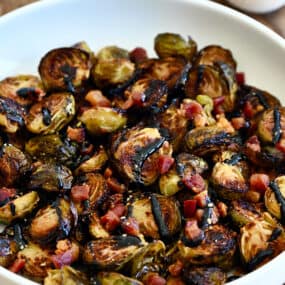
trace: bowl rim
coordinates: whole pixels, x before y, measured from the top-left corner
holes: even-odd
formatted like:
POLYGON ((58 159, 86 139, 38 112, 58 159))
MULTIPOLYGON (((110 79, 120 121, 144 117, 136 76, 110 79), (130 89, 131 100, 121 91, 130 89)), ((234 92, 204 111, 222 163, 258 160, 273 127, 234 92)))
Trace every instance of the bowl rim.
MULTIPOLYGON (((192 5, 213 11, 221 15, 231 16, 237 21, 251 27, 257 32, 270 39, 276 44, 284 50, 284 56, 285 54, 285 38, 284 38, 268 27, 254 19, 242 13, 231 8, 218 3, 207 0, 202 1, 200 0, 163 0, 170 2, 179 2, 186 5, 192 5)), ((39 0, 36 2, 30 3, 24 6, 18 8, 5 14, 0 17, 0 26, 14 20, 23 14, 28 13, 36 12, 42 9, 46 9, 52 5, 56 6, 68 1, 69 2, 74 2, 93 1, 91 0, 39 0)), ((274 258, 268 263, 257 269, 245 275, 238 279, 226 284, 232 285, 249 284, 248 281, 254 281, 253 278, 257 273, 260 276, 268 273, 272 264, 280 264, 282 260, 285 261, 285 251, 274 258)), ((34 285, 38 284, 24 277, 13 273, 7 269, 0 266, 0 278, 3 277, 7 280, 21 284, 34 285)), ((159 0, 140 0, 150 2, 159 0)))

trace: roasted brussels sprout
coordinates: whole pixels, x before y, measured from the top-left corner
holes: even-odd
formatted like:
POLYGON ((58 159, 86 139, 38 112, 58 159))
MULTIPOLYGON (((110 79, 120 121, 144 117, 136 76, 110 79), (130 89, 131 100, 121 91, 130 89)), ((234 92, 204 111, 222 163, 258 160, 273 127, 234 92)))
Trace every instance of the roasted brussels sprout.
POLYGON ((89 241, 84 248, 82 257, 84 262, 87 264, 93 265, 96 268, 106 270, 118 270, 123 267, 126 263, 136 256, 141 251, 142 243, 140 239, 136 237, 132 236, 123 236, 115 236, 107 238, 89 241))
POLYGON ((102 168, 106 163, 108 159, 108 156, 106 152, 102 146, 100 146, 99 150, 94 153, 92 157, 85 161, 80 164, 75 171, 75 174, 93 172, 101 170, 102 168))
POLYGON ((54 49, 48 52, 41 60, 39 66, 39 73, 42 80, 44 86, 46 90, 51 91, 57 90, 58 91, 65 91, 74 92, 74 88, 80 86, 85 81, 89 78, 90 70, 91 66, 90 57, 89 53, 77 48, 73 48, 62 48, 54 49))
POLYGON ((5 267, 11 266, 10 265, 16 257, 16 255, 18 251, 18 247, 16 241, 8 239, 9 238, 0 238, 0 266, 5 267))
POLYGON ((115 272, 99 272, 96 277, 96 281, 100 283, 98 284, 105 285, 115 285, 119 284, 128 285, 143 285, 143 283, 139 281, 125 276, 119 273, 115 272))
POLYGON ((99 50, 96 56, 99 61, 103 60, 104 61, 105 61, 116 59, 121 59, 123 58, 128 59, 129 57, 129 52, 126 50, 122 48, 115 46, 107 46, 99 50))
POLYGON ((226 112, 232 112, 235 106, 235 97, 236 99, 235 91, 236 87, 232 86, 233 90, 231 90, 227 80, 220 69, 216 67, 204 65, 200 65, 192 68, 189 73, 187 81, 185 85, 185 92, 187 97, 194 99, 197 95, 202 94, 207 95, 213 99, 218 97, 223 98, 223 102, 221 105, 226 112))
POLYGON ((42 189, 48 192, 54 192, 65 191, 71 189, 73 179, 72 172, 66 167, 62 165, 50 164, 40 164, 32 173, 29 180, 28 185, 27 185, 29 189, 42 189))
POLYGON ((226 275, 220 268, 216 267, 191 267, 189 268, 184 270, 183 273, 183 280, 185 280, 186 284, 193 285, 222 285, 226 283, 226 275))
POLYGON ((160 155, 172 155, 172 148, 161 131, 156 128, 144 127, 146 128, 138 127, 134 127, 130 129, 122 131, 113 135, 112 140, 111 151, 115 165, 122 174, 132 181, 140 183, 145 185, 149 185, 155 182, 159 175, 159 170, 157 166, 157 160, 160 155))
POLYGON ((178 242, 179 256, 180 254, 181 259, 190 264, 197 265, 207 265, 214 264, 222 268, 228 268, 232 267, 234 254, 236 250, 236 242, 235 237, 233 232, 224 226, 216 224, 212 226, 205 230, 205 237, 201 244, 195 247, 191 247, 185 246, 183 242, 181 241, 178 242))
POLYGON ((193 129, 188 132, 185 137, 185 142, 187 147, 190 152, 196 155, 200 156, 204 156, 211 153, 221 150, 227 146, 235 143, 240 144, 241 142, 240 138, 233 133, 229 132, 225 129, 216 125, 209 126, 203 127, 193 129))
POLYGON ((178 80, 180 78, 186 64, 186 60, 184 58, 176 57, 166 57, 168 58, 154 59, 150 59, 142 62, 142 63, 137 67, 143 71, 143 77, 154 79, 161 80, 166 82, 169 89, 170 90, 174 90, 178 80))
POLYGON ((157 113, 161 112, 164 108, 167 99, 168 91, 167 85, 164 81, 152 79, 145 78, 137 81, 132 85, 124 92, 124 96, 127 98, 127 102, 131 101, 134 103, 129 105, 132 106, 137 107, 138 110, 142 110, 148 112, 157 113))
POLYGON ((274 252, 272 248, 268 246, 273 232, 276 228, 276 225, 270 223, 263 219, 261 220, 256 220, 252 222, 248 223, 243 227, 242 227, 240 231, 239 246, 241 256, 243 261, 249 270, 253 270, 253 269, 267 258, 272 256, 274 252))
POLYGON ((5 132, 10 133, 15 133, 18 131, 19 127, 23 127, 25 123, 26 110, 14 100, 8 98, 0 97, 0 126, 5 132))
POLYGON ((240 87, 237 93, 237 106, 239 110, 243 110, 246 116, 250 118, 254 118, 267 109, 281 106, 279 99, 267 92, 248 85, 243 85, 245 86, 240 87))
POLYGON ((121 111, 117 109, 106 107, 96 107, 85 110, 78 118, 82 123, 84 123, 88 132, 93 135, 100 135, 114 132, 122 128, 126 125, 127 119, 126 115, 121 111))
POLYGON ((176 234, 181 228, 181 217, 177 201, 173 198, 160 195, 156 194, 152 194, 150 198, 149 197, 145 197, 135 200, 131 205, 130 211, 127 215, 133 217, 138 221, 140 232, 146 237, 150 237, 156 239, 160 238, 160 239, 168 241, 168 239, 176 234))
POLYGON ((33 159, 52 160, 56 159, 59 155, 60 149, 63 145, 63 143, 59 135, 57 134, 53 134, 49 135, 41 136, 36 136, 31 138, 26 142, 25 146, 25 150, 33 159))
POLYGON ((48 270, 48 275, 44 280, 44 285, 86 285, 90 284, 85 274, 69 266, 64 266, 60 269, 58 269, 48 270))
POLYGON ((198 65, 206 65, 215 66, 215 64, 223 63, 228 65, 234 70, 236 70, 236 66, 237 66, 236 62, 230 50, 224 48, 220 46, 215 45, 211 45, 206 47, 199 51, 198 55, 195 60, 195 64, 198 65))
POLYGON ((29 111, 26 122, 26 126, 28 130, 32 133, 39 134, 51 134, 56 132, 62 129, 72 119, 75 114, 75 101, 73 96, 69 93, 55 93, 47 97, 41 102, 34 104, 29 111))
POLYGON ((181 178, 177 172, 176 169, 171 169, 166 173, 160 176, 159 181, 159 187, 161 194, 165 195, 166 196, 171 196, 175 194, 183 188, 183 187, 181 184, 181 178))
POLYGON ((262 113, 261 118, 258 123, 258 127, 257 132, 258 132, 258 136, 263 143, 276 145, 280 140, 282 138, 282 134, 285 129, 285 108, 283 107, 274 107, 276 108, 271 109, 273 108, 268 109, 262 113))
POLYGON ((171 145, 172 144, 174 152, 175 151, 177 151, 180 147, 184 138, 185 134, 187 133, 187 129, 189 125, 189 120, 186 118, 182 109, 177 107, 175 104, 171 104, 167 109, 158 116, 156 123, 158 123, 160 127, 165 129, 169 132, 170 140, 171 145))
POLYGON ((91 74, 93 80, 97 87, 102 88, 111 87, 125 83, 133 77, 135 69, 135 65, 129 59, 125 58, 110 58, 106 59, 98 60, 96 64, 92 67, 91 74))
POLYGON ((224 199, 235 200, 241 199, 247 192, 249 188, 248 181, 248 172, 249 172, 247 164, 243 159, 241 154, 228 152, 223 152, 221 156, 228 157, 220 162, 218 162, 214 165, 211 176, 211 181, 215 189, 220 197, 224 199))
POLYGON ((26 174, 26 173, 30 168, 30 161, 28 158, 21 150, 14 146, 10 144, 4 144, 1 149, 0 164, 0 185, 3 186, 7 187, 11 186, 15 183, 17 183, 22 176, 26 174))
POLYGON ((73 216, 71 211, 69 202, 62 198, 57 198, 52 204, 45 207, 39 210, 31 222, 29 230, 31 236, 33 240, 42 243, 46 243, 52 241, 56 238, 58 239, 67 237, 71 230, 73 222, 73 216))
POLYGON ((0 223, 6 224, 10 224, 14 220, 23 218, 33 210, 33 209, 37 204, 39 200, 39 196, 38 196, 37 192, 33 191, 28 193, 9 202, 0 208, 0 223))
POLYGON ((185 41, 179 34, 167 33, 161 33, 156 36, 154 42, 154 48, 159 57, 162 58, 174 56, 181 56, 190 61, 192 60, 197 50, 197 45, 195 41, 190 37, 188 37, 188 41, 185 41))
POLYGON ((111 235, 105 229, 102 225, 98 216, 96 213, 95 211, 94 214, 93 212, 89 218, 89 232, 91 236, 95 239, 107 238, 111 235))
POLYGON ((0 81, 0 97, 4 98, 8 98, 16 102, 21 105, 29 105, 36 101, 41 99, 45 94, 42 88, 42 84, 40 80, 37 76, 31 75, 17 75, 19 76, 5 78, 4 80, 0 81))
POLYGON ((284 226, 285 222, 285 176, 283 175, 278 177, 273 181, 271 182, 265 193, 264 199, 265 205, 268 211, 273 215, 279 219, 284 226))
POLYGON ((163 242, 159 240, 156 240, 144 246, 142 250, 139 255, 132 259, 131 264, 130 275, 135 278, 142 280, 144 275, 148 273, 149 272, 156 272, 160 273, 164 269, 165 265, 164 261, 166 248, 163 242))
POLYGON ((52 269, 52 263, 50 257, 50 252, 47 250, 42 248, 38 245, 34 243, 29 243, 24 249, 18 252, 17 257, 17 258, 26 260, 24 266, 22 270, 24 275, 25 275, 32 278, 37 280, 41 280, 47 276, 48 272, 48 270, 52 269))
POLYGON ((230 216, 234 224, 238 226, 239 227, 241 227, 260 218, 261 218, 261 214, 259 210, 256 205, 253 204, 246 201, 241 200, 231 201, 231 207, 229 213, 230 216))

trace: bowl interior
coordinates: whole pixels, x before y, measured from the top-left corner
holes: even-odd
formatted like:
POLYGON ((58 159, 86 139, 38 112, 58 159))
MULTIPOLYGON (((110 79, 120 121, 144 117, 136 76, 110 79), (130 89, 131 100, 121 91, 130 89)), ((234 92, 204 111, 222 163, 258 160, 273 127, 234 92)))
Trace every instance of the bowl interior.
MULTIPOLYGON (((197 41, 200 48, 208 44, 218 44, 231 49, 238 63, 238 71, 245 71, 247 83, 269 91, 285 102, 285 40, 260 24, 232 10, 207 1, 195 0, 103 0, 45 0, 26 7, 0 18, 0 33, 1 37, 0 54, 0 80, 7 76, 23 73, 37 73, 37 67, 41 57, 50 49, 62 46, 67 46, 82 40, 86 40, 94 51, 106 45, 117 45, 129 49, 139 46, 146 47, 150 55, 154 55, 153 48, 153 39, 158 32, 173 32, 192 37, 197 41)), ((258 280, 259 284, 281 284, 284 280, 278 271, 285 258, 284 254, 271 263, 231 284, 252 284, 258 280), (268 271, 269 277, 262 275, 268 271), (272 281, 276 277, 276 283, 272 281)), ((13 275, 1 269, 0 274, 0 280, 6 280, 6 284, 22 284, 13 280, 13 275)))

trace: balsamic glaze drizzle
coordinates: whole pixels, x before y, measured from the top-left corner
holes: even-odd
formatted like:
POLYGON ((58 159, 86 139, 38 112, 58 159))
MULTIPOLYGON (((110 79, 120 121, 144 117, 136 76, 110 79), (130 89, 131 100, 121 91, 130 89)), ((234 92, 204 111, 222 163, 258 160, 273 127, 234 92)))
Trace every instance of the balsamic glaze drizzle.
POLYGON ((263 92, 256 92, 255 95, 258 99, 262 106, 266 109, 268 109, 270 107, 267 102, 266 98, 263 96, 263 92))
POLYGON ((158 227, 160 235, 162 239, 168 239, 169 237, 169 231, 167 226, 165 223, 161 210, 159 202, 157 198, 153 193, 151 196, 151 200, 152 212, 154 216, 154 218, 158 227))
POLYGON ((44 107, 42 109, 43 121, 44 125, 49 126, 51 123, 51 114, 48 108, 44 107))
POLYGON ((271 181, 269 185, 270 189, 271 188, 275 195, 276 199, 280 205, 281 218, 281 222, 284 226, 285 224, 285 200, 280 191, 279 187, 276 182, 272 181, 271 181))
POLYGON ((224 163, 226 163, 230 165, 235 165, 240 161, 244 159, 243 154, 239 153, 236 154, 235 154, 230 158, 225 160, 224 163))
POLYGON ((280 140, 281 134, 281 122, 280 124, 281 117, 279 109, 277 107, 273 109, 274 123, 273 134, 272 143, 275 145, 280 140))

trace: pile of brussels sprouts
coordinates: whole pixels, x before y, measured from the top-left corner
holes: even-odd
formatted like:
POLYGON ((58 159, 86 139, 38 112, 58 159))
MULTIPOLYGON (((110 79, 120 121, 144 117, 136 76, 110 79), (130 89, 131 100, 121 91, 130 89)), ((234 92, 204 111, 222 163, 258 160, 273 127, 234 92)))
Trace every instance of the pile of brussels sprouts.
POLYGON ((230 50, 217 45, 211 45, 198 50, 196 42, 190 37, 186 39, 177 34, 163 33, 156 36, 153 44, 158 58, 148 58, 146 51, 139 47, 131 51, 115 46, 108 46, 94 53, 84 41, 70 47, 56 48, 44 55, 39 64, 39 76, 19 75, 3 79, 0 83, 0 222, 3 228, 0 234, 0 265, 33 280, 46 284, 116 284, 137 285, 179 284, 218 285, 240 277, 271 260, 285 249, 285 109, 276 97, 267 92, 245 84, 243 75, 237 72, 237 65, 230 50))

